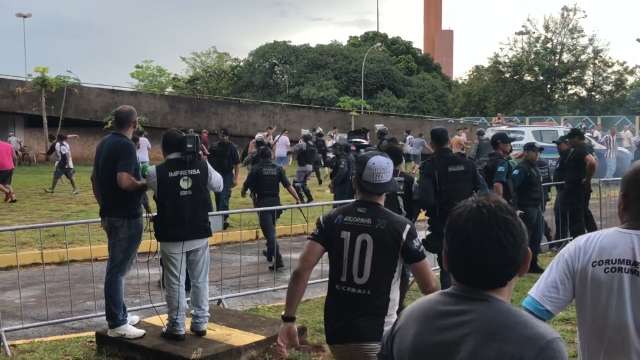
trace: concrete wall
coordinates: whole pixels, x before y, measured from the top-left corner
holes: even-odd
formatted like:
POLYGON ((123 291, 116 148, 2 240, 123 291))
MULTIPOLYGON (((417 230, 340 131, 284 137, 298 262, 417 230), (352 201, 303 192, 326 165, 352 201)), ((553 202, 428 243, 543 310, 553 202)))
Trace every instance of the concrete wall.
MULTIPOLYGON (((215 100, 191 97, 159 95, 122 90, 88 87, 80 87, 68 93, 65 108, 65 118, 80 119, 98 125, 117 105, 128 104, 135 106, 140 114, 149 120, 145 127, 152 130, 152 142, 159 143, 159 136, 153 133, 156 129, 164 129, 173 127, 201 129, 206 128, 212 130, 227 127, 234 136, 237 143, 241 145, 258 131, 265 129, 269 125, 275 125, 280 129, 287 128, 295 139, 301 130, 319 126, 327 130, 336 125, 344 133, 351 127, 351 116, 349 112, 334 109, 243 100, 215 100)), ((423 131, 426 135, 433 126, 445 126, 452 130, 460 124, 451 122, 429 120, 423 117, 402 116, 378 113, 367 113, 355 117, 355 126, 373 129, 375 124, 385 124, 394 136, 401 136, 405 129, 412 129, 415 134, 423 131)), ((40 115, 38 94, 25 88, 25 82, 0 78, 0 121, 13 114, 40 115)), ((74 148, 74 156, 78 159, 89 158, 95 143, 104 133, 98 126, 92 130, 65 128, 64 133, 70 133, 76 130, 85 138, 80 146, 82 154, 74 148)), ((59 90, 54 94, 49 95, 47 101, 48 115, 54 119, 59 115, 63 90, 59 90)), ((38 144, 42 137, 42 130, 26 129, 24 137, 28 144, 38 144)), ((36 149, 43 149, 44 145, 40 142, 36 149)))

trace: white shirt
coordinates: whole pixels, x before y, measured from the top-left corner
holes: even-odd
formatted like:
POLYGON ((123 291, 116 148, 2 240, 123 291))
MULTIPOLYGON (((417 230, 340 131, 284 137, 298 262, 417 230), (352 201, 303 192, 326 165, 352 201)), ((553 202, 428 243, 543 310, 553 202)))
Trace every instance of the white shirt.
POLYGON ((18 137, 14 136, 10 136, 8 139, 8 141, 12 146, 15 151, 21 150, 20 149, 21 145, 21 141, 18 137))
POLYGON ((275 146, 275 156, 278 157, 286 157, 288 152, 290 149, 290 139, 285 135, 283 135, 278 138, 277 139, 275 146))
POLYGON ((633 145, 633 134, 630 130, 626 130, 622 132, 623 147, 626 148, 631 148, 633 145))
POLYGON ((405 140, 404 153, 411 154, 412 154, 412 150, 414 137, 413 135, 407 135, 406 139, 405 140))
POLYGON ((638 304, 640 297, 640 231, 636 231, 619 228, 611 228, 582 236, 567 245, 555 258, 528 294, 555 315, 564 309, 575 299, 577 314, 579 341, 581 360, 593 360, 640 359, 640 308, 638 304))
MULTIPOLYGON (((190 251, 203 246, 209 242, 207 238, 202 239, 197 239, 180 242, 172 242, 160 243, 162 250, 171 253, 177 253, 190 251)), ((210 164, 207 161, 208 171, 208 186, 209 191, 220 192, 223 190, 223 180, 220 174, 212 168, 210 164)), ((156 166, 150 166, 146 177, 148 186, 155 194, 157 191, 157 177, 156 166)), ((167 156, 166 159, 170 159, 177 158, 181 156, 179 153, 174 153, 167 156)))
POLYGON ((68 158, 68 163, 66 167, 71 169, 74 168, 71 153, 70 146, 66 141, 61 144, 60 142, 56 142, 55 147, 55 152, 58 160, 56 161, 55 165, 57 166, 63 154, 66 154, 68 158))
POLYGON ((137 149, 137 153, 138 161, 141 162, 149 162, 149 150, 151 149, 151 145, 149 141, 146 137, 140 137, 139 140, 139 148, 137 149))

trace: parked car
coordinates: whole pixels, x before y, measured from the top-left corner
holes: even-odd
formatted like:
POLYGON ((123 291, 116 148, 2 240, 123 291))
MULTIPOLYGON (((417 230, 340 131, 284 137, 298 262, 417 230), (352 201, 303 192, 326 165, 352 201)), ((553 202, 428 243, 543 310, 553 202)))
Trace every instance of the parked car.
MULTIPOLYGON (((516 139, 512 144, 515 153, 521 151, 525 143, 534 142, 539 146, 544 148, 541 158, 547 161, 552 169, 556 166, 559 156, 556 145, 553 142, 563 135, 566 135, 570 129, 560 126, 509 126, 493 127, 486 129, 486 136, 490 138, 496 133, 503 132, 516 139)), ((586 140, 589 146, 593 147, 599 165, 595 177, 599 178, 604 177, 606 170, 606 163, 607 159, 605 157, 606 147, 596 141, 588 135, 586 135, 586 140)), ((618 147, 617 152, 617 161, 615 177, 621 177, 629 167, 634 156, 627 150, 622 147, 618 147)))

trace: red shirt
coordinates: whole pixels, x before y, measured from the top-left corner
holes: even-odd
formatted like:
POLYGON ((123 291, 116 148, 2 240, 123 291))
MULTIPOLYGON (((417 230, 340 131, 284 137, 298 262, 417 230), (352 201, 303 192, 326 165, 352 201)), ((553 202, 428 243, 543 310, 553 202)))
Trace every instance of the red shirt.
POLYGON ((0 171, 12 170, 15 166, 13 160, 14 150, 11 144, 0 140, 0 171))

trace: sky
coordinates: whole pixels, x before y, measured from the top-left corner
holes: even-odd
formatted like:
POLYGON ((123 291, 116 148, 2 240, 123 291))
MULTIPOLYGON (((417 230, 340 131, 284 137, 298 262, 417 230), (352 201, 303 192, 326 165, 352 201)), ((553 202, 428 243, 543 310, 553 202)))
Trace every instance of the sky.
MULTIPOLYGON (((136 63, 149 58, 175 72, 184 71, 179 56, 214 46, 235 56, 244 57, 254 48, 274 40, 289 40, 296 44, 318 44, 336 40, 344 43, 350 36, 376 29, 376 0, 370 0, 119 0, 0 0, 0 74, 24 75, 22 20, 15 17, 15 12, 31 12, 34 16, 26 22, 28 69, 41 65, 48 66, 53 75, 71 70, 85 82, 128 86, 133 82, 128 75, 136 63)), ((476 64, 486 64, 488 57, 516 32, 528 17, 541 19, 544 15, 557 14, 565 2, 561 0, 444 0, 443 28, 454 29, 454 77, 461 77, 476 64)), ((577 0, 577 4, 587 11, 586 28, 610 44, 610 55, 634 65, 640 64, 640 44, 634 40, 640 37, 637 15, 640 11, 640 0, 577 0)), ((422 0, 380 0, 380 31, 414 42, 415 47, 422 48, 422 0)))

